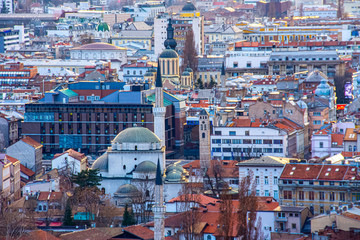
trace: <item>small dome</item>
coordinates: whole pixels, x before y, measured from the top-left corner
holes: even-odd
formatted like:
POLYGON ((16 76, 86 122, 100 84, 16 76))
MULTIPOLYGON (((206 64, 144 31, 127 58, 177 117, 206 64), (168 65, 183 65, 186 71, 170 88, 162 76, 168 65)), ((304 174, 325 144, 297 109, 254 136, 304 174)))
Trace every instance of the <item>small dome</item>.
POLYGON ((177 182, 181 180, 182 178, 182 174, 178 171, 174 170, 170 172, 166 175, 165 181, 172 182, 177 182))
POLYGON ((188 71, 184 71, 182 74, 182 76, 190 76, 190 73, 188 71))
POLYGON ((156 73, 158 71, 153 67, 152 67, 147 71, 150 72, 156 73))
POLYGON ((153 132, 146 128, 142 127, 132 127, 126 129, 122 131, 116 136, 112 142, 115 143, 160 143, 160 140, 153 132))
POLYGON ((320 96, 330 96, 331 92, 330 85, 329 87, 328 82, 324 79, 322 80, 321 81, 321 82, 317 87, 315 91, 315 95, 320 96))
POLYGON ((137 173, 147 173, 156 172, 157 168, 156 164, 150 161, 144 161, 140 163, 136 168, 134 172, 137 173))
POLYGON ((187 1, 187 2, 182 9, 182 11, 196 11, 196 8, 193 3, 190 2, 192 1, 187 1))
POLYGON ((134 194, 134 195, 140 192, 139 191, 134 185, 129 184, 125 184, 121 186, 120 186, 115 193, 118 194, 134 194))
POLYGON ((109 25, 105 22, 101 22, 97 27, 97 31, 103 31, 101 32, 110 31, 110 29, 109 25))
POLYGON ((115 23, 113 26, 113 30, 121 30, 122 28, 122 27, 121 23, 115 23))
POLYGON ((108 153, 106 152, 97 159, 95 161, 92 166, 92 169, 99 169, 101 171, 108 171, 108 153))
POLYGON ((168 166, 166 170, 166 173, 173 172, 171 171, 176 171, 180 173, 183 173, 184 172, 184 168, 180 165, 176 164, 172 164, 168 166))
POLYGON ((160 54, 159 58, 179 58, 178 53, 175 51, 171 49, 166 49, 160 54))
POLYGON ((184 70, 190 73, 194 71, 189 67, 188 67, 184 70))

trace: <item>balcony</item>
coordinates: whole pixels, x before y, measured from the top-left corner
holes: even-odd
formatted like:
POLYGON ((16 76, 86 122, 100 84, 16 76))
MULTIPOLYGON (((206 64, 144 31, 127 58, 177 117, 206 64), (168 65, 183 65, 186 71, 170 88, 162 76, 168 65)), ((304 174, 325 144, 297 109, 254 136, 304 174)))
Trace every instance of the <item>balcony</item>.
POLYGON ((280 222, 287 222, 287 217, 276 217, 275 221, 280 222))

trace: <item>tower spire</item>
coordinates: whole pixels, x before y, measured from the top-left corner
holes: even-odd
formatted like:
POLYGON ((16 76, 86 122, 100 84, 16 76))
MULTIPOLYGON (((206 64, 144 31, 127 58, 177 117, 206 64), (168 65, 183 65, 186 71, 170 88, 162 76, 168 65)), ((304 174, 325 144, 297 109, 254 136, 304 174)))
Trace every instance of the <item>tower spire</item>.
POLYGON ((160 62, 158 59, 158 65, 156 79, 155 83, 155 87, 161 87, 162 89, 162 80, 160 68, 160 62))
POLYGON ((161 168, 160 164, 160 160, 158 158, 155 186, 155 204, 153 208, 154 218, 154 240, 164 240, 165 238, 165 229, 164 218, 165 210, 163 192, 163 182, 161 168))
POLYGON ((164 43, 165 48, 170 48, 174 50, 175 50, 175 49, 177 45, 176 40, 174 38, 174 28, 172 26, 172 19, 170 18, 168 19, 167 34, 167 38, 164 43))

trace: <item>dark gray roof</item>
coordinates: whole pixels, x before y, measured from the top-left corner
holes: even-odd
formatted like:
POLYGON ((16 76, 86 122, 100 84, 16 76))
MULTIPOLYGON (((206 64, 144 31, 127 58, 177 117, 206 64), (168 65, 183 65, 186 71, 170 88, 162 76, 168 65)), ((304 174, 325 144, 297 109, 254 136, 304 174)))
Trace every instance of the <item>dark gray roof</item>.
POLYGON ((166 49, 160 54, 159 58, 177 58, 179 57, 175 50, 171 49, 166 49))
POLYGON ((289 206, 278 206, 278 207, 274 209, 274 211, 283 212, 301 212, 307 207, 303 207, 289 206))
POLYGON ((281 167, 285 165, 285 164, 289 162, 289 160, 288 158, 284 158, 267 156, 263 156, 259 158, 255 158, 241 162, 236 165, 241 166, 276 166, 281 167))

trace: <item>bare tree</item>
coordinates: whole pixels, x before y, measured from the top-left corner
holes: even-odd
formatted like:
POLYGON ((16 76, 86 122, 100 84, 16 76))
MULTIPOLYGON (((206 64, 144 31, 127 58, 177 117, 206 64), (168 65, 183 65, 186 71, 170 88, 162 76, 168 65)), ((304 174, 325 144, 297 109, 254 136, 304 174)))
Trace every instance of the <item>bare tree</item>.
POLYGON ((232 195, 225 193, 227 192, 223 192, 220 197, 220 213, 219 217, 217 221, 219 227, 219 231, 218 234, 221 239, 226 240, 230 240, 234 237, 236 237, 237 233, 235 230, 237 226, 237 220, 236 222, 237 214, 237 209, 234 205, 234 201, 231 196, 232 195))
POLYGON ((143 173, 145 174, 142 174, 141 178, 136 181, 132 182, 137 188, 139 191, 138 195, 133 198, 132 201, 132 206, 136 221, 139 223, 144 223, 150 221, 150 217, 152 212, 152 205, 154 201, 155 197, 155 190, 154 192, 155 184, 154 179, 151 179, 151 175, 147 173, 143 173))
POLYGON ((194 71, 192 72, 197 72, 198 63, 197 52, 195 45, 194 34, 192 29, 191 29, 187 32, 186 37, 185 44, 182 57, 183 59, 183 63, 181 69, 183 72, 185 68, 189 67, 194 71))
POLYGON ((118 217, 122 214, 119 208, 118 208, 110 201, 111 197, 107 195, 102 199, 102 202, 99 208, 99 213, 97 216, 96 221, 97 227, 109 227, 112 225, 118 225, 118 221, 117 223, 118 217))
POLYGON ((200 191, 199 186, 194 183, 187 183, 182 185, 182 189, 179 194, 179 204, 180 204, 179 208, 180 212, 183 212, 181 219, 181 230, 180 232, 183 236, 185 240, 200 240, 202 237, 199 228, 200 223, 201 213, 199 209, 200 197, 199 193, 200 191))

